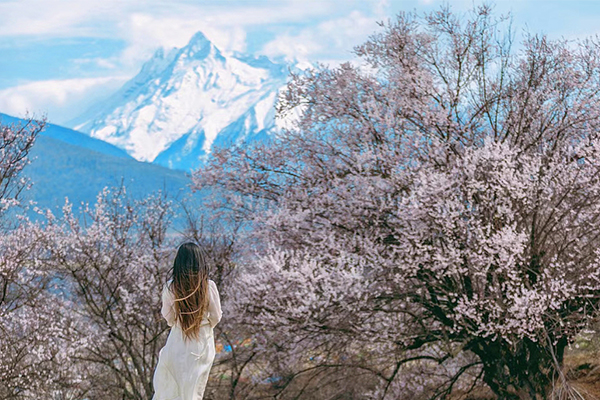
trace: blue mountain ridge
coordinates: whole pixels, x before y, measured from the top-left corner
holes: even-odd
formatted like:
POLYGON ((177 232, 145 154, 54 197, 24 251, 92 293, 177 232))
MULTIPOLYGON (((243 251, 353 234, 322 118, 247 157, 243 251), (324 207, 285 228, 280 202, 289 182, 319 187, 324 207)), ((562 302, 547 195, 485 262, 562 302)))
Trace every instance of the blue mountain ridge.
MULTIPOLYGON (((132 160, 134 159, 123 150, 113 145, 98 139, 93 138, 80 132, 54 124, 46 123, 45 129, 39 135, 62 141, 69 144, 74 145, 92 150, 96 152, 117 157, 126 158, 132 160)), ((0 114, 0 124, 5 125, 11 125, 20 123, 25 124, 24 120, 16 117, 1 113, 0 114)))
MULTIPOLYGON (((140 199, 158 191, 166 192, 170 198, 176 201, 191 198, 195 203, 201 196, 197 194, 193 195, 189 186, 191 182, 188 175, 182 171, 173 170, 154 164, 136 161, 121 150, 111 145, 72 130, 48 123, 49 129, 39 135, 30 153, 31 163, 25 167, 22 174, 31 181, 32 185, 30 189, 22 193, 21 198, 24 202, 34 201, 39 209, 49 209, 56 215, 60 215, 66 199, 77 208, 86 203, 95 204, 97 195, 106 187, 112 188, 124 185, 130 198, 140 199)), ((25 121, 3 115, 0 124, 6 124, 25 121)), ((30 217, 36 217, 31 212, 30 217)), ((175 225, 181 225, 181 220, 175 225)))

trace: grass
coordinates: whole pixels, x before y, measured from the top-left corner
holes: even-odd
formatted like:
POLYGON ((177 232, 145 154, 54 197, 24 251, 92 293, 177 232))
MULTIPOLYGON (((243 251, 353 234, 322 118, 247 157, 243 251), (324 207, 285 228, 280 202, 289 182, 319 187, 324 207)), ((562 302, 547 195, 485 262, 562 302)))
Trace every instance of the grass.
MULTIPOLYGON (((596 331, 586 331, 579 335, 573 344, 568 347, 565 353, 563 367, 563 372, 566 378, 567 385, 563 388, 556 386, 556 395, 550 400, 600 400, 600 325, 596 331)), ((206 398, 227 398, 231 376, 226 364, 216 367, 212 379, 212 397, 206 398)), ((448 399, 455 400, 491 400, 496 399, 490 390, 482 385, 468 393, 454 392, 448 399)), ((262 395, 268 398, 272 391, 272 384, 265 382, 258 383, 254 385, 246 378, 240 382, 241 386, 252 385, 258 398, 262 395)))
MULTIPOLYGON (((556 390, 557 395, 552 399, 563 400, 600 400, 600 325, 596 331, 586 331, 579 335, 573 344, 570 345, 565 352, 563 367, 563 371, 566 377, 567 383, 571 390, 569 393, 557 385, 556 390)), ((495 399, 495 396, 486 388, 482 386, 467 394, 461 393, 456 393, 450 398, 454 400, 488 400, 495 399)))
POLYGON ((600 400, 600 336, 597 332, 587 331, 582 333, 570 347, 566 350, 564 361, 564 369, 567 378, 571 385, 581 393, 586 400, 600 400))

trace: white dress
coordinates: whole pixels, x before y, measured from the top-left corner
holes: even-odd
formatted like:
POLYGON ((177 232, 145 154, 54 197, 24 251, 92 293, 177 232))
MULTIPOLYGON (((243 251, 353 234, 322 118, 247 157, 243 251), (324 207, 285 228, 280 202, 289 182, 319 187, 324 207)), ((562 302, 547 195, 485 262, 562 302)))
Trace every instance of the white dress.
POLYGON ((161 313, 171 328, 166 344, 159 354, 159 361, 154 374, 153 383, 155 392, 153 400, 202 400, 209 374, 215 355, 215 345, 213 333, 214 326, 220 321, 222 314, 219 295, 216 285, 213 281, 209 279, 209 300, 208 311, 201 324, 198 340, 192 339, 184 340, 182 330, 176 320, 176 313, 174 305, 174 296, 167 286, 163 289, 161 313))

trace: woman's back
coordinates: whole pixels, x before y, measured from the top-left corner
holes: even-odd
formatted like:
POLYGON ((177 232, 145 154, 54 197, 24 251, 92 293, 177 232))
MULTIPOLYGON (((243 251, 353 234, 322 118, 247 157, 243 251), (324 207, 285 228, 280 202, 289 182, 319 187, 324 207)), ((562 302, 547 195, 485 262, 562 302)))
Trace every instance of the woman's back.
POLYGON ((171 328, 164 348, 160 350, 159 359, 153 381, 155 393, 153 400, 202 400, 209 374, 215 355, 215 348, 213 328, 220 321, 222 314, 219 294, 215 282, 208 279, 207 265, 197 245, 188 243, 179 248, 173 267, 173 278, 163 287, 161 313, 171 328))
MULTIPOLYGON (((222 314, 219 293, 215 282, 209 279, 208 282, 208 303, 207 312, 203 317, 201 324, 209 323, 213 328, 221 320, 222 314)), ((162 296, 162 304, 161 313, 168 325, 172 327, 177 324, 177 316, 175 304, 175 296, 170 287, 173 281, 169 281, 163 289, 162 296)))

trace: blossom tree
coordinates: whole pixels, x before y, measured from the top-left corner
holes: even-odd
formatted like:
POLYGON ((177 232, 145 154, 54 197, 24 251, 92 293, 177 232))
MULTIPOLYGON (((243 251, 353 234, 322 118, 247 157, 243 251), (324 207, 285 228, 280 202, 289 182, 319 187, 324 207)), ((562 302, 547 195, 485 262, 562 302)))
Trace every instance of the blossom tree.
MULTIPOLYGON (((160 297, 177 246, 182 240, 195 241, 205 249, 213 262, 211 276, 220 287, 228 280, 234 266, 231 262, 232 241, 227 232, 211 223, 201 214, 196 213, 183 201, 176 207, 165 194, 156 194, 137 200, 128 195, 125 188, 106 189, 98 195, 96 203, 78 208, 67 202, 60 216, 40 209, 39 222, 33 223, 20 213, 18 196, 28 183, 19 174, 27 163, 27 155, 36 136, 43 127, 43 122, 28 121, 25 125, 0 127, 0 166, 1 214, 11 211, 0 233, 0 382, 0 399, 104 399, 108 398, 149 399, 153 395, 152 379, 159 352, 167 337, 168 327, 160 313, 160 297), (181 210, 188 217, 174 225, 175 214, 181 210)), ((232 360, 221 357, 217 362, 225 373, 231 369, 232 360)), ((223 392, 219 381, 212 379, 209 392, 223 392)), ((228 328, 219 327, 216 333, 226 338, 228 328)))
MULTIPOLYGON (((299 112, 295 124, 268 143, 216 151, 210 164, 193 175, 197 189, 211 188, 219 193, 220 206, 247 223, 247 242, 258 254, 236 280, 237 297, 231 305, 233 316, 252 328, 264 352, 285 352, 269 360, 284 359, 291 382, 302 376, 318 381, 330 371, 370 375, 372 384, 362 394, 384 399, 407 394, 406 376, 417 368, 431 375, 431 382, 422 382, 422 393, 437 399, 482 383, 502 399, 546 399, 568 386, 561 369, 565 347, 596 314, 600 292, 600 45, 596 39, 571 42, 527 34, 517 51, 513 50, 514 34, 505 28, 506 18, 495 18, 489 6, 481 6, 461 18, 445 8, 427 15, 401 14, 355 50, 365 65, 325 66, 294 76, 278 106, 279 116, 299 112)), ((298 388, 294 396, 301 397, 307 390, 298 388)))
MULTIPOLYGON (((48 213, 42 240, 46 254, 42 261, 44 268, 53 274, 57 289, 62 293, 61 308, 57 313, 60 319, 67 322, 71 328, 65 346, 69 348, 67 355, 73 375, 69 379, 70 385, 60 392, 64 397, 94 399, 117 398, 146 400, 153 397, 153 377, 160 350, 166 341, 169 328, 160 311, 162 289, 167 281, 177 247, 184 241, 194 241, 206 250, 212 263, 211 276, 220 287, 227 278, 231 267, 229 262, 230 242, 184 202, 177 205, 164 193, 151 194, 141 199, 131 198, 124 187, 102 190, 94 205, 84 205, 79 211, 67 202, 60 217, 48 213), (177 211, 181 212, 187 217, 174 223, 177 211)), ((220 391, 212 385, 208 390, 220 391)))
POLYGON ((21 123, 6 125, 0 124, 0 217, 12 206, 18 204, 18 196, 27 185, 27 181, 21 174, 22 170, 30 161, 28 156, 37 136, 45 127, 45 121, 30 118, 21 123))
POLYGON ((51 390, 60 384, 55 378, 59 373, 56 368, 67 354, 63 352, 60 332, 64 331, 61 321, 52 318, 54 308, 50 293, 46 290, 50 285, 47 273, 41 266, 43 253, 39 243, 42 233, 40 227, 31 223, 24 217, 6 218, 6 214, 18 215, 19 195, 27 186, 27 181, 22 175, 22 171, 29 161, 28 156, 37 136, 44 128, 45 122, 27 118, 22 124, 0 125, 0 330, 0 399, 15 399, 26 398, 34 393, 51 390), (10 221, 18 221, 17 225, 10 221))
POLYGON ((172 251, 166 232, 172 217, 171 205, 164 195, 156 195, 137 201, 130 199, 123 187, 113 190, 106 189, 100 193, 94 206, 87 206, 79 213, 73 210, 71 204, 67 203, 60 218, 49 215, 45 231, 45 247, 49 253, 46 262, 47 268, 53 272, 68 304, 62 317, 73 322, 76 328, 70 338, 75 349, 70 359, 73 366, 80 370, 79 377, 82 382, 92 382, 92 392, 87 394, 87 398, 108 398, 147 399, 153 397, 152 377, 168 327, 160 315, 160 292, 166 281, 168 260, 172 251))

